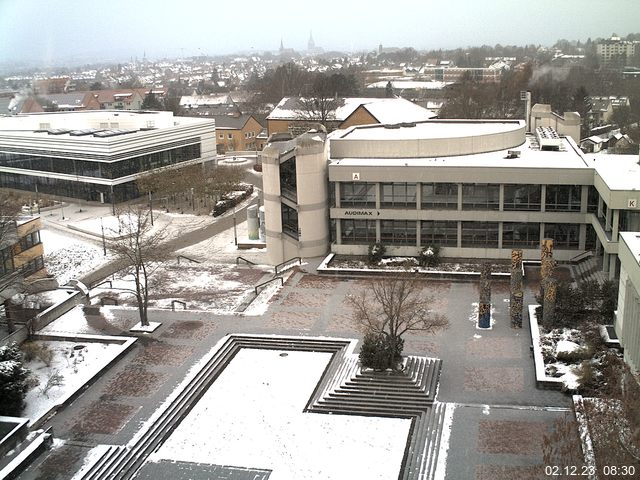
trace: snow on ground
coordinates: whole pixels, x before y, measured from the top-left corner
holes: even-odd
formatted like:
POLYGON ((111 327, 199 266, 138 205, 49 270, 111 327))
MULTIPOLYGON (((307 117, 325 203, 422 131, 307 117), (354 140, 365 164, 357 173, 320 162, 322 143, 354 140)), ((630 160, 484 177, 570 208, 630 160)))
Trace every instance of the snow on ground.
MULTIPOLYGON (((267 260, 267 254, 266 249, 255 248, 249 249, 238 249, 236 245, 233 228, 230 228, 204 241, 176 251, 176 255, 182 255, 200 260, 214 259, 219 263, 235 263, 237 257, 240 256, 258 264, 264 264, 267 260)), ((246 220, 237 224, 236 231, 239 242, 248 242, 248 236, 247 224, 246 220)))
POLYGON ((73 392, 80 388, 119 353, 124 348, 122 344, 110 343, 55 341, 33 341, 37 345, 45 345, 55 352, 49 367, 40 360, 36 359, 25 363, 26 368, 30 369, 33 377, 39 379, 39 384, 28 391, 25 399, 26 407, 22 414, 31 419, 32 423, 73 392), (57 372, 63 376, 63 385, 50 388, 46 394, 42 391, 53 372, 57 372), (83 349, 73 350, 77 345, 83 345, 83 349))
POLYGON ((70 280, 81 276, 106 263, 111 259, 108 254, 105 258, 103 249, 91 242, 80 239, 72 234, 66 235, 56 230, 48 229, 42 229, 40 233, 45 253, 45 263, 48 273, 56 277, 60 285, 64 285, 70 280))
MULTIPOLYGON (((248 295, 253 294, 253 289, 265 275, 271 273, 272 267, 239 267, 234 264, 192 263, 183 260, 180 264, 168 263, 161 265, 150 277, 150 295, 149 304, 150 308, 169 309, 174 300, 186 302, 188 310, 207 310, 216 313, 228 313, 234 311, 248 295)), ((135 285, 132 275, 122 271, 113 277, 111 288, 106 285, 91 290, 92 298, 97 295, 118 298, 119 305, 135 305, 135 285)))
POLYGON ((402 461, 411 423, 410 419, 402 419, 341 415, 310 414, 303 411, 308 400, 331 357, 330 353, 242 349, 235 357, 159 450, 149 457, 149 461, 170 460, 273 469, 270 480, 293 480, 314 479, 333 480, 365 477, 369 480, 397 478, 402 461))

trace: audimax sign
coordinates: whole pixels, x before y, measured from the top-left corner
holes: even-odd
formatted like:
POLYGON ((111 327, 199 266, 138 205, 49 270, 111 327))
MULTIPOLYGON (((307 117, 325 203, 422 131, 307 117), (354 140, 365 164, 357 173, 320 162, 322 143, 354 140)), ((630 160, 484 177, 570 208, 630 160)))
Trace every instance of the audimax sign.
POLYGON ((362 217, 371 217, 380 216, 380 211, 363 210, 346 210, 344 213, 345 216, 362 217))

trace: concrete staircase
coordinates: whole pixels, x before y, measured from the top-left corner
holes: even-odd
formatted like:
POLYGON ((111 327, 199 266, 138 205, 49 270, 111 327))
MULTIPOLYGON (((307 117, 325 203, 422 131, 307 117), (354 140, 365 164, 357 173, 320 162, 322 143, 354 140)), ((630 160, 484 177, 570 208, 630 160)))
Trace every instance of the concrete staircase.
POLYGON ((401 373, 361 371, 357 356, 350 353, 353 347, 353 340, 306 337, 231 335, 226 337, 200 370, 184 383, 141 432, 127 446, 110 446, 82 475, 82 480, 123 480, 132 478, 144 463, 147 457, 158 448, 183 419, 238 352, 241 348, 326 352, 334 354, 305 409, 308 413, 382 416, 413 419, 399 480, 430 480, 434 478, 441 435, 447 404, 434 402, 441 368, 441 360, 421 357, 408 357, 401 373))
POLYGON ((591 256, 579 262, 577 262, 571 265, 573 275, 577 282, 579 283, 587 281, 598 281, 600 284, 608 280, 608 273, 602 271, 601 257, 591 256))

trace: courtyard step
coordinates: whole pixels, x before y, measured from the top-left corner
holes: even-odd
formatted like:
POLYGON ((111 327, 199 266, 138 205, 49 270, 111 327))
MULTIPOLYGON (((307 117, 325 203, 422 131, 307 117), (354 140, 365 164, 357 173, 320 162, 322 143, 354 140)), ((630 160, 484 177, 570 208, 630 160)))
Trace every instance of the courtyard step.
POLYGON ((409 444, 403 471, 400 478, 403 480, 433 480, 435 476, 443 426, 446 414, 447 404, 438 402, 433 404, 429 411, 416 418, 414 425, 414 430, 409 444))

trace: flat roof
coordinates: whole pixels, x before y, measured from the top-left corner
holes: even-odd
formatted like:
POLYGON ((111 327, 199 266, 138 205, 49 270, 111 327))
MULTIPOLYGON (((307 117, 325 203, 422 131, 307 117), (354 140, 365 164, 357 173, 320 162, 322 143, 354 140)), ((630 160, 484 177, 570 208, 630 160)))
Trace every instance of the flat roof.
POLYGON ((341 139, 356 140, 423 140, 445 138, 456 138, 506 133, 522 129, 523 121, 490 122, 484 121, 447 121, 429 120, 421 123, 406 123, 395 125, 385 125, 359 126, 348 130, 343 134, 336 137, 341 139))
POLYGON ((586 169, 591 168, 585 161, 575 144, 566 137, 562 137, 562 151, 539 150, 534 136, 527 133, 524 143, 517 147, 490 152, 443 157, 401 158, 345 158, 330 160, 330 165, 341 166, 358 166, 389 167, 408 166, 443 167, 477 167, 526 168, 555 169, 561 168, 566 169, 586 169), (518 158, 509 158, 509 151, 520 151, 518 158))
POLYGON ((603 180, 610 190, 640 190, 640 168, 638 155, 596 154, 584 154, 585 158, 590 166, 595 169, 597 173, 603 180))
POLYGON ((634 259, 640 264, 640 232, 620 232, 620 236, 621 236, 628 247, 634 259))

